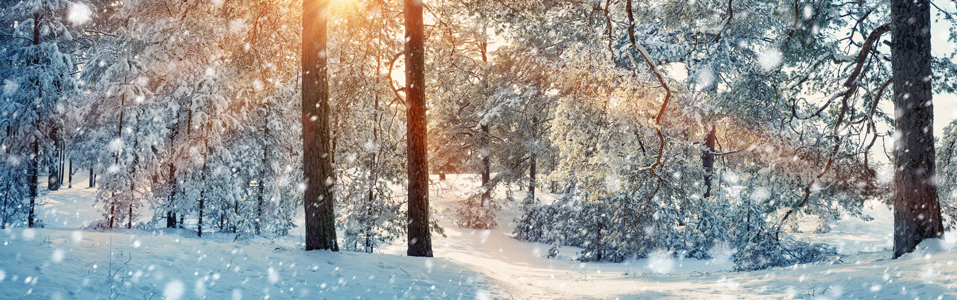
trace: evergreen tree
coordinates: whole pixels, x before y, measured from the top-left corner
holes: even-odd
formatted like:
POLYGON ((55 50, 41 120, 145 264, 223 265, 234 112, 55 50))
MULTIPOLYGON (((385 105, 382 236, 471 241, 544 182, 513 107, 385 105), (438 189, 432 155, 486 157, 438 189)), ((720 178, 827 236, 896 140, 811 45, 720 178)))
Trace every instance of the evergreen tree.
POLYGON ((953 121, 943 129, 943 135, 940 139, 940 144, 935 147, 937 151, 936 156, 936 173, 938 177, 936 181, 939 196, 942 215, 947 218, 947 221, 942 223, 947 227, 944 229, 950 229, 957 225, 957 121, 953 121))
POLYGON ((393 83, 389 75, 390 69, 394 72, 401 61, 395 53, 401 54, 402 42, 394 36, 402 31, 401 17, 397 16, 402 4, 373 1, 351 1, 330 3, 330 22, 337 25, 329 29, 329 59, 330 97, 330 111, 336 182, 336 226, 343 233, 340 247, 345 250, 373 253, 404 235, 407 213, 403 198, 394 190, 406 179, 405 136, 403 106, 392 89, 393 83))
POLYGON ((110 228, 119 227, 125 219, 126 227, 132 227, 135 214, 153 198, 147 190, 153 170, 159 165, 159 149, 165 147, 162 137, 166 135, 166 131, 169 112, 167 104, 155 102, 151 88, 156 87, 157 83, 151 83, 144 65, 135 57, 147 44, 142 38, 134 23, 118 29, 116 36, 105 35, 97 39, 88 59, 91 63, 83 70, 81 76, 90 91, 84 99, 84 117, 94 121, 86 123, 89 129, 80 136, 87 141, 79 145, 87 151, 98 154, 92 156, 87 160, 104 162, 104 175, 97 196, 105 218, 104 227, 110 228))
POLYGON ((67 103, 73 99, 76 91, 75 74, 77 67, 72 51, 79 45, 74 38, 76 28, 86 20, 66 20, 68 10, 85 4, 59 0, 30 0, 17 3, 3 10, 3 23, 13 29, 11 41, 3 46, 4 62, 9 71, 5 74, 3 99, 6 113, 1 117, 8 134, 3 144, 7 147, 3 172, 11 185, 21 182, 26 183, 28 193, 24 193, 17 187, 12 186, 6 193, 7 199, 5 209, 10 209, 10 213, 5 213, 5 224, 16 222, 12 218, 22 209, 25 213, 25 226, 34 227, 38 225, 35 213, 39 193, 38 180, 40 169, 46 167, 57 173, 56 146, 62 135, 62 124, 60 116, 64 113, 67 103), (14 174, 26 174, 25 179, 13 179, 14 174), (29 199, 28 203, 23 203, 20 199, 29 199))

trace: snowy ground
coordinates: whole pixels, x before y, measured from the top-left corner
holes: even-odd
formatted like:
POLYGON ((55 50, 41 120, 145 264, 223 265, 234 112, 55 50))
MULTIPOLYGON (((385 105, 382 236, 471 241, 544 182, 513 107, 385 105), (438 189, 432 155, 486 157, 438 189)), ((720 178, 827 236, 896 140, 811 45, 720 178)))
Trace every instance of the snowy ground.
MULTIPOLYGON (((865 212, 876 219, 868 222, 848 217, 832 225, 832 232, 813 235, 813 221, 803 222, 799 238, 815 241, 825 241, 838 247, 844 256, 837 261, 752 272, 730 272, 731 264, 725 260, 706 261, 664 258, 629 261, 622 263, 583 263, 572 260, 578 249, 562 247, 558 259, 544 259, 549 245, 519 242, 512 238, 513 219, 521 212, 517 203, 505 203, 498 216, 499 226, 491 230, 462 229, 451 225, 451 209, 464 192, 476 185, 473 176, 449 176, 449 180, 435 184, 432 194, 432 205, 442 212, 446 237, 433 236, 434 258, 405 258, 404 240, 384 249, 382 254, 338 253, 300 250, 301 230, 284 240, 257 240, 233 243, 231 236, 206 234, 201 240, 191 232, 163 230, 152 231, 120 230, 109 232, 77 231, 80 227, 102 218, 93 206, 95 189, 87 188, 85 178, 74 177, 74 188, 46 193, 38 214, 45 221, 46 229, 8 229, 0 232, 0 299, 323 299, 391 299, 395 298, 452 299, 753 299, 957 299, 957 250, 936 240, 921 245, 926 248, 896 260, 889 260, 893 213, 884 206, 870 203, 865 212)), ((517 190, 515 197, 521 199, 525 195, 517 190)))

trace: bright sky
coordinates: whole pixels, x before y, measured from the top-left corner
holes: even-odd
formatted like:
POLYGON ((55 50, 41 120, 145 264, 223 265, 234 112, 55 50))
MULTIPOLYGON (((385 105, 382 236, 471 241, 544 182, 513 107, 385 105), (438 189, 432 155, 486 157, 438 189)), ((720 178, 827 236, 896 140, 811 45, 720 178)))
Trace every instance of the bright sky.
MULTIPOLYGON (((936 137, 941 137, 945 126, 957 118, 957 95, 951 94, 938 94, 934 96, 935 120, 934 132, 936 137)), ((950 24, 946 23, 933 22, 932 27, 931 35, 932 43, 932 48, 935 55, 944 55, 953 52, 955 45, 953 42, 948 42, 950 24)), ((944 0, 937 0, 933 2, 942 8, 952 12, 957 11, 952 2, 944 0)), ((932 9, 932 16, 937 12, 936 8, 932 9)))

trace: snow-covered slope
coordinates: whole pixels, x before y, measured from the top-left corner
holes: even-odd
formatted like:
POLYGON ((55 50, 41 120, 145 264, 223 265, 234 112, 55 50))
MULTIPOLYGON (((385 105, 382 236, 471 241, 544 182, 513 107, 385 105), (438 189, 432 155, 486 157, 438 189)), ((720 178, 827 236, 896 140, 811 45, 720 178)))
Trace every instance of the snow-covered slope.
POLYGON ((0 249, 0 299, 19 299, 23 297, 38 299, 202 299, 277 299, 300 298, 306 299, 407 298, 472 298, 486 289, 482 274, 447 259, 439 258, 418 258, 389 255, 320 251, 307 252, 285 246, 247 242, 235 243, 220 236, 205 239, 183 238, 184 232, 170 231, 143 232, 139 231, 95 232, 40 229, 10 229, 2 232, 3 245, 0 249))
MULTIPOLYGON (((751 272, 730 272, 731 264, 726 260, 703 261, 665 256, 615 263, 582 263, 573 260, 578 249, 562 247, 556 259, 545 258, 549 245, 520 242, 512 238, 513 219, 521 213, 518 203, 504 203, 498 218, 500 226, 490 230, 461 229, 451 224, 451 209, 464 193, 475 186, 474 176, 449 176, 448 181, 436 181, 431 203, 440 211, 446 237, 433 236, 435 258, 404 257, 404 241, 397 241, 380 254, 317 251, 301 252, 301 230, 286 239, 233 242, 230 235, 205 234, 203 239, 196 238, 194 233, 180 230, 89 232, 76 229, 102 217, 93 206, 93 191, 75 177, 74 188, 47 193, 38 212, 47 229, 6 229, 0 235, 0 299, 396 299, 782 299, 957 299, 957 252, 950 243, 937 240, 924 241, 919 251, 896 260, 890 259, 889 242, 893 215, 884 205, 872 204, 864 211, 876 219, 868 222, 848 217, 832 225, 832 231, 826 234, 800 233, 797 238, 829 242, 840 247, 843 257, 836 261, 751 272)), ((525 197, 522 191, 515 191, 515 198, 525 197)), ((551 195, 540 196, 547 202, 551 195)))

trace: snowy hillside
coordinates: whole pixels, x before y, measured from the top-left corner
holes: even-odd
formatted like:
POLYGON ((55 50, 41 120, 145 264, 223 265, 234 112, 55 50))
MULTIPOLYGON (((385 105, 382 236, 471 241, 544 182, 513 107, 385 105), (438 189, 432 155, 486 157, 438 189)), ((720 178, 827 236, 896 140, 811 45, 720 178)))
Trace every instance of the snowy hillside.
MULTIPOLYGON (((842 251, 843 256, 827 262, 750 272, 730 272, 731 262, 719 259, 707 261, 675 258, 669 255, 617 263, 583 263, 573 260, 578 249, 563 246, 555 259, 544 258, 549 245, 519 242, 513 238, 511 220, 520 214, 519 204, 506 202, 498 217, 500 226, 491 230, 462 229, 452 225, 447 214, 442 217, 447 237, 434 236, 435 258, 407 258, 402 240, 378 254, 316 251, 301 251, 301 231, 286 239, 232 242, 233 235, 219 234, 196 238, 194 233, 181 230, 117 230, 110 232, 94 232, 75 229, 101 217, 92 207, 93 191, 83 183, 46 194, 41 216, 48 226, 44 229, 4 229, 0 251, 0 298, 5 299, 446 299, 772 299, 957 299, 957 253, 950 244, 931 239, 921 244, 921 251, 891 261, 888 236, 892 227, 892 215, 885 206, 873 205, 865 211, 876 219, 868 222, 847 218, 833 225, 833 230, 826 234, 801 233, 802 238, 833 243, 842 251)), ((438 182, 433 189, 435 206, 446 213, 464 191, 475 187, 471 177, 451 175, 447 181, 438 182)))

